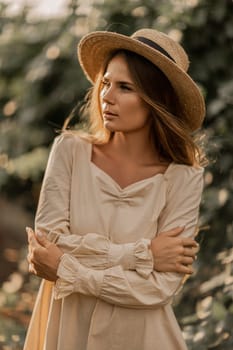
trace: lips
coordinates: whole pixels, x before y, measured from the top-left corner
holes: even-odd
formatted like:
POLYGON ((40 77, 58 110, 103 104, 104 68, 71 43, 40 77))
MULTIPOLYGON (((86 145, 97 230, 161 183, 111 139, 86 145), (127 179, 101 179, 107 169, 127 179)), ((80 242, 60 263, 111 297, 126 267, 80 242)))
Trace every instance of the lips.
POLYGON ((108 118, 112 118, 117 117, 117 114, 109 111, 107 110, 103 110, 103 117, 108 118))

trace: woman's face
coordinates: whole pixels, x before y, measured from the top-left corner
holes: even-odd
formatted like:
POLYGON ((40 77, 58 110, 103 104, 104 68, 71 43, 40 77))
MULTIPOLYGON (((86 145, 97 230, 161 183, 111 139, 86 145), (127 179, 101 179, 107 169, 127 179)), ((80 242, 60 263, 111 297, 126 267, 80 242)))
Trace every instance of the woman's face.
POLYGON ((124 56, 122 54, 118 54, 112 58, 108 65, 105 73, 103 77, 101 93, 100 94, 101 109, 104 125, 109 131, 116 132, 122 132, 127 133, 146 130, 149 128, 149 114, 150 114, 148 105, 143 101, 136 89, 127 66, 124 56))

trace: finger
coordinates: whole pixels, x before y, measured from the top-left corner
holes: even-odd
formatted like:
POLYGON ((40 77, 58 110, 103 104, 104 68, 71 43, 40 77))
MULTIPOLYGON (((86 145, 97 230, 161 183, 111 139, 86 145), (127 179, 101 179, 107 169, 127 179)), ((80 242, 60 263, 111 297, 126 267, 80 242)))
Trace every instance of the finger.
POLYGON ((29 272, 35 275, 37 275, 37 272, 33 264, 31 262, 29 265, 29 272))
POLYGON ((31 253, 30 251, 27 255, 27 260, 30 265, 31 262, 31 253))
POLYGON ((193 257, 194 258, 196 254, 194 249, 190 248, 184 248, 183 250, 183 254, 184 256, 193 257))
POLYGON ((171 237, 175 237, 182 233, 184 231, 185 227, 185 226, 181 227, 177 227, 168 231, 164 231, 159 234, 164 234, 171 237))
POLYGON ((197 243, 195 247, 192 248, 196 255, 198 253, 200 249, 200 245, 197 243))
POLYGON ((31 228, 27 227, 26 226, 26 231, 28 235, 28 240, 29 246, 31 249, 34 248, 40 248, 41 246, 40 241, 39 243, 36 237, 35 233, 31 228))
POLYGON ((194 258, 192 257, 185 256, 181 258, 181 261, 182 265, 187 265, 185 266, 189 265, 193 265, 192 264, 194 260, 194 258))
POLYGON ((28 236, 28 243, 33 246, 36 244, 35 234, 32 228, 28 227, 26 227, 26 231, 28 236))
POLYGON ((193 270, 192 266, 185 266, 180 264, 176 266, 176 272, 184 274, 189 274, 187 275, 193 274, 194 270, 193 270))
POLYGON ((194 273, 194 271, 192 267, 188 266, 183 266, 183 273, 190 275, 194 273))
POLYGON ((190 238, 182 238, 182 245, 185 247, 194 247, 195 249, 199 247, 199 245, 194 239, 190 238))
POLYGON ((32 248, 30 244, 28 246, 28 257, 29 255, 30 254, 32 253, 32 248))
POLYGON ((28 240, 29 245, 30 243, 31 236, 33 231, 32 228, 28 227, 25 228, 27 234, 28 240))
POLYGON ((40 244, 41 245, 46 248, 48 248, 51 244, 51 243, 48 239, 46 235, 46 234, 39 230, 37 230, 36 233, 36 239, 40 244))
POLYGON ((33 241, 34 236, 35 238, 35 234, 32 228, 30 227, 26 227, 26 231, 28 236, 28 242, 30 245, 33 241))
POLYGON ((38 259, 36 258, 35 253, 36 252, 32 251, 31 252, 27 254, 27 260, 30 266, 30 264, 33 264, 38 263, 38 259))

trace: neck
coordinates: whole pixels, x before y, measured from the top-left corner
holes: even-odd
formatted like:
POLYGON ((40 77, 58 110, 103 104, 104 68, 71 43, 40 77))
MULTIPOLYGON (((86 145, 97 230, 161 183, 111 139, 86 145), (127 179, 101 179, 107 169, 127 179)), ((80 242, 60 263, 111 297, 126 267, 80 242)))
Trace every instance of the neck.
POLYGON ((148 133, 147 137, 142 137, 142 133, 129 133, 115 132, 110 142, 112 149, 125 158, 130 159, 136 162, 140 162, 149 159, 157 159, 157 153, 152 142, 151 138, 148 133))

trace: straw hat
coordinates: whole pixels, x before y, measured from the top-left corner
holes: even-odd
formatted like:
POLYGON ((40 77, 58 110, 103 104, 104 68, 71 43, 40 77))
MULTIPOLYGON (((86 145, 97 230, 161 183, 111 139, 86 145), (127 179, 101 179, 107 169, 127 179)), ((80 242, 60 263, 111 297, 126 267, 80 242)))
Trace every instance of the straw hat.
POLYGON ((159 68, 166 76, 169 80, 178 98, 185 118, 192 131, 198 129, 201 125, 205 115, 205 106, 203 97, 198 87, 187 73, 189 63, 187 55, 181 46, 166 34, 153 29, 141 29, 136 32, 130 37, 113 32, 99 31, 88 34, 82 38, 78 46, 78 56, 81 67, 89 80, 94 83, 102 65, 110 54, 115 51, 121 49, 132 51, 146 58, 159 68))

